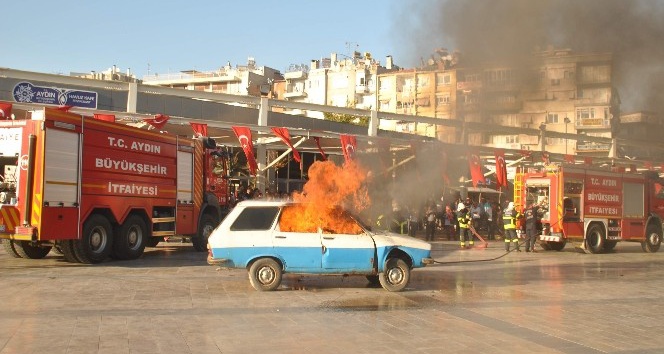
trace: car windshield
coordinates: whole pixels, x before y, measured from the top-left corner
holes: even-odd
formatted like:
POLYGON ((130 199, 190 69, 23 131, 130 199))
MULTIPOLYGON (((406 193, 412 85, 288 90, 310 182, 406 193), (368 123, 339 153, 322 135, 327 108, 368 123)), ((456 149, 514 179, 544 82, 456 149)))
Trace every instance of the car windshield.
POLYGON ((284 206, 279 219, 279 230, 286 232, 300 232, 313 233, 317 232, 319 228, 325 233, 338 234, 363 234, 367 228, 356 218, 339 207, 335 207, 315 206, 311 204, 293 204, 284 206))

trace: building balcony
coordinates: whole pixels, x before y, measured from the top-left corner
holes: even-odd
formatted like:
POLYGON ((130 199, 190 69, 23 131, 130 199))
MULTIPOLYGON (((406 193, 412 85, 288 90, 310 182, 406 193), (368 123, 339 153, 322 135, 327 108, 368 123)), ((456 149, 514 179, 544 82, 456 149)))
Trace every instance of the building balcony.
POLYGON ((576 151, 580 153, 587 152, 608 152, 611 148, 610 144, 592 143, 582 143, 576 145, 576 151))
POLYGON ((307 73, 304 71, 301 70, 297 71, 293 71, 284 73, 284 78, 287 80, 302 79, 306 79, 307 77, 307 73))
POLYGON ((576 129, 605 129, 610 127, 611 123, 609 119, 599 118, 582 118, 576 120, 575 125, 576 129))
POLYGON ((284 92, 284 98, 288 99, 291 98, 302 98, 307 97, 307 96, 306 92, 298 90, 292 90, 294 91, 290 91, 284 92))
POLYGON ((517 101, 515 102, 487 102, 484 104, 484 108, 491 111, 521 111, 523 107, 523 101, 517 101))
POLYGON ((481 89, 483 86, 481 81, 472 81, 470 82, 457 82, 457 90, 466 91, 470 91, 474 90, 481 89))

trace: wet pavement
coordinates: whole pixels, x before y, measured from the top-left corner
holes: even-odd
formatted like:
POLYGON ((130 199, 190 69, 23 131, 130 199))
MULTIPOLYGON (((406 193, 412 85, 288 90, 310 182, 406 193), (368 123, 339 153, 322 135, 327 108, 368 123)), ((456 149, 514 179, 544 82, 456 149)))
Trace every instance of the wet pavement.
POLYGON ((457 251, 457 242, 434 242, 434 257, 444 263, 413 271, 409 289, 400 293, 390 293, 379 287, 371 287, 363 277, 285 275, 281 289, 274 292, 257 292, 250 286, 246 272, 241 270, 220 270, 206 264, 205 254, 194 252, 190 245, 163 242, 136 261, 111 261, 92 266, 68 263, 52 252, 43 260, 13 259, 0 248, 0 353, 406 353, 664 353, 664 303, 664 252, 645 254, 638 243, 619 243, 614 253, 597 255, 582 254, 569 245, 563 252, 511 253, 504 256, 503 242, 493 241, 487 249, 457 251))

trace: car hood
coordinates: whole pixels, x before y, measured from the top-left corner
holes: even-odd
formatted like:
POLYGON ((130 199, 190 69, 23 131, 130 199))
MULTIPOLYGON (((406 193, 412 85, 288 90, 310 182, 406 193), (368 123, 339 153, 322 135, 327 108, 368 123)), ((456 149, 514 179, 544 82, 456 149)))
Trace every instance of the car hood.
POLYGON ((425 241, 410 236, 384 231, 379 231, 377 232, 372 232, 372 236, 375 242, 377 247, 386 246, 399 246, 429 250, 431 250, 431 244, 425 241))

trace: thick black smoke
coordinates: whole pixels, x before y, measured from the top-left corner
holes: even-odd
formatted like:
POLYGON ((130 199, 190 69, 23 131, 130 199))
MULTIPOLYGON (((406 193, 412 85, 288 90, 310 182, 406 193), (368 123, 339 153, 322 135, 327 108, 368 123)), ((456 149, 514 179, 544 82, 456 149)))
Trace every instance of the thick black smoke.
POLYGON ((551 45, 557 48, 569 48, 578 53, 589 52, 611 52, 614 56, 614 78, 622 103, 622 111, 651 110, 664 113, 664 100, 658 99, 664 90, 664 0, 445 0, 432 1, 404 2, 400 12, 403 16, 395 24, 394 33, 400 37, 399 46, 404 51, 397 56, 411 60, 403 66, 418 66, 421 58, 426 57, 437 47, 460 50, 464 63, 488 62, 518 65, 526 62, 535 48, 545 48, 551 45))

